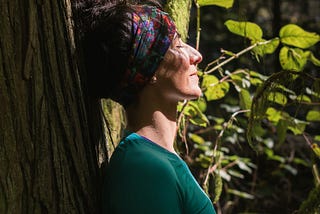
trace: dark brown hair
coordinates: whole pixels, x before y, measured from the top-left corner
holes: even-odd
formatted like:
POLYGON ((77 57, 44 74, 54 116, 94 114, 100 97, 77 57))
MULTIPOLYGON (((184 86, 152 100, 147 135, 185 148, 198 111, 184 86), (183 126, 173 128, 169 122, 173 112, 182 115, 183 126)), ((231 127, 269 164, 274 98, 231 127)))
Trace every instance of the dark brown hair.
POLYGON ((138 4, 149 4, 160 8, 163 6, 157 1, 153 0, 145 1, 116 0, 102 1, 92 0, 79 2, 77 5, 78 16, 81 17, 80 26, 81 39, 82 51, 86 73, 87 82, 89 94, 97 98, 111 98, 115 95, 122 77, 127 68, 128 63, 128 59, 130 55, 133 41, 132 38, 132 26, 131 22, 132 6, 138 4))

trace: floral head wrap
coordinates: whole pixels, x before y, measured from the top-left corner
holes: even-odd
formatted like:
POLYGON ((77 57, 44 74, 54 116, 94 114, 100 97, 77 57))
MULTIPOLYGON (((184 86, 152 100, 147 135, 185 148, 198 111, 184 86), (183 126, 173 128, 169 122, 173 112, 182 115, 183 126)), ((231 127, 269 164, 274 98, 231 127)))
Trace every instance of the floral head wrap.
POLYGON ((131 103, 136 97, 138 93, 146 84, 154 74, 170 45, 176 33, 176 27, 174 23, 167 13, 164 12, 153 6, 141 5, 135 7, 132 16, 132 22, 133 44, 131 56, 129 58, 128 67, 121 82, 120 87, 119 102, 125 106, 131 103))

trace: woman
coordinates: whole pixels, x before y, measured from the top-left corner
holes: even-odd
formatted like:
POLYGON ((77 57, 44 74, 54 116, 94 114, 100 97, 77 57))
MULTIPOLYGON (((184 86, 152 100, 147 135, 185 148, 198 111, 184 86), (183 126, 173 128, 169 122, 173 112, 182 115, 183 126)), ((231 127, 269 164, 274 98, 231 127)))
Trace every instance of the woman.
POLYGON ((100 98, 109 97, 122 104, 126 111, 128 124, 126 135, 117 147, 111 158, 108 168, 102 203, 105 213, 171 214, 210 214, 215 213, 212 203, 197 183, 184 161, 177 155, 174 149, 174 141, 176 133, 176 119, 177 105, 179 101, 197 98, 202 94, 198 84, 197 65, 202 59, 201 54, 195 49, 181 41, 175 25, 171 18, 157 7, 145 5, 134 5, 127 3, 122 3, 111 6, 100 6, 92 10, 95 18, 85 38, 85 54, 91 93, 100 98))

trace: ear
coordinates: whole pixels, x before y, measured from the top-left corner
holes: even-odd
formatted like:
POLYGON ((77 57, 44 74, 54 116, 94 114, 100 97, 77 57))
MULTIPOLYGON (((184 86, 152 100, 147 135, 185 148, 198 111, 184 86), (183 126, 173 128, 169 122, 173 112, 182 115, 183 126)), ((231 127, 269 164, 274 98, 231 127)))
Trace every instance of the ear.
POLYGON ((150 79, 150 84, 155 84, 157 81, 157 77, 155 75, 151 77, 153 78, 150 79))

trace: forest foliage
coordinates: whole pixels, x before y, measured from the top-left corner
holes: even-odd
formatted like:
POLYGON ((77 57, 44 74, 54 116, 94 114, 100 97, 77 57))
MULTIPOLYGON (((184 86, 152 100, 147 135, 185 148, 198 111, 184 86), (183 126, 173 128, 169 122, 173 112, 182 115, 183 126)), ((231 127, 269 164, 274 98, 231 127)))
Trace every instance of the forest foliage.
MULTIPOLYGON (((199 67, 200 85, 204 95, 197 100, 190 101, 179 104, 179 126, 177 144, 178 149, 190 166, 193 172, 219 210, 226 212, 231 212, 231 210, 256 212, 277 209, 281 206, 287 192, 274 188, 278 181, 272 179, 278 179, 284 182, 292 190, 290 180, 295 179, 299 182, 306 182, 311 189, 320 185, 319 169, 320 149, 319 145, 320 139, 319 127, 320 117, 320 82, 319 73, 320 61, 317 56, 315 46, 320 40, 320 35, 315 32, 310 32, 295 24, 287 24, 282 26, 277 36, 268 39, 258 24, 248 21, 229 19, 224 22, 225 27, 230 33, 242 38, 246 41, 246 47, 240 51, 226 50, 222 49, 219 57, 214 59, 204 67, 199 67), (279 70, 271 70, 266 73, 250 67, 244 68, 243 66, 229 70, 226 65, 249 55, 249 59, 263 64, 265 58, 271 56, 276 57, 280 65, 279 70)), ((207 29, 201 26, 201 11, 203 7, 215 5, 220 7, 229 8, 233 6, 233 0, 195 0, 197 24, 196 29, 196 48, 201 44, 201 33, 207 29)), ((286 201, 287 204, 299 202, 292 209, 298 210, 300 204, 307 195, 304 191, 306 186, 297 185, 290 202, 286 201)), ((320 203, 312 201, 318 207, 320 203)))

